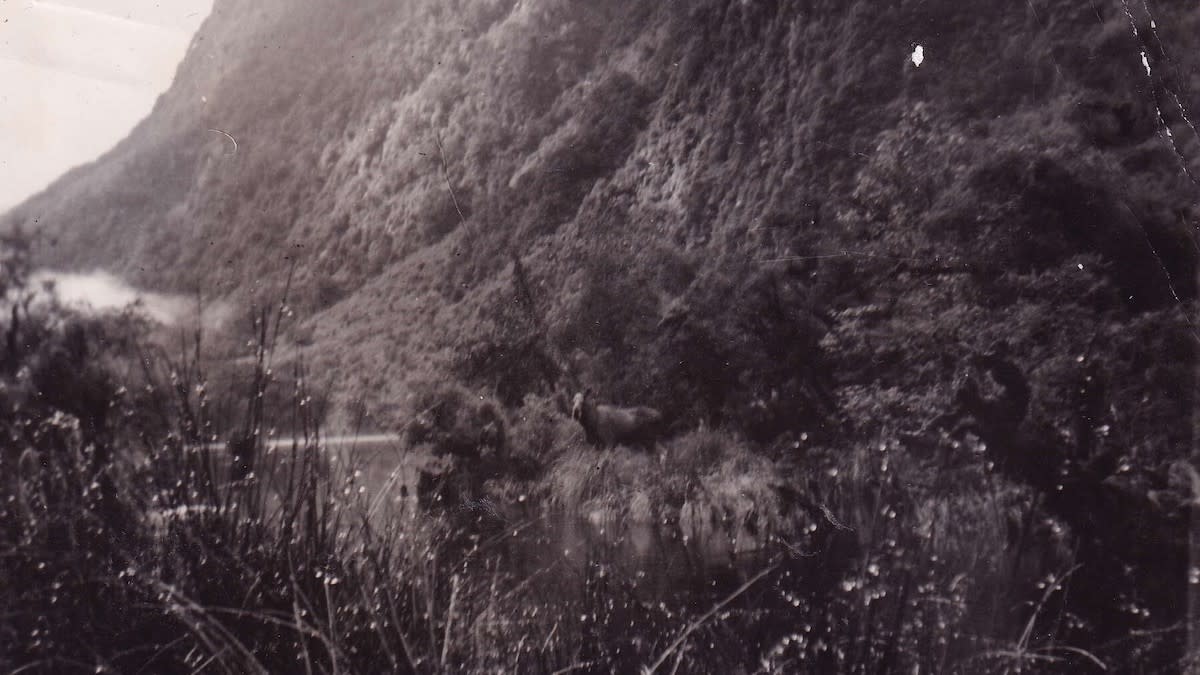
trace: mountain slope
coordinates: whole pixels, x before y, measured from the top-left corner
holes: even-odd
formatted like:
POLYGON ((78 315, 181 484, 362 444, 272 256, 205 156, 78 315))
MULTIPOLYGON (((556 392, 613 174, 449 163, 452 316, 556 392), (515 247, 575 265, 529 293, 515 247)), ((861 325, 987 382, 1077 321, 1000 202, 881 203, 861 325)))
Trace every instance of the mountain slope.
POLYGON ((505 322, 494 310, 512 291, 512 258, 524 259, 541 319, 550 323, 556 347, 616 395, 667 398, 645 381, 612 373, 632 360, 652 369, 670 348, 656 325, 723 273, 745 280, 764 275, 785 286, 804 286, 820 312, 879 301, 891 280, 870 256, 934 257, 1049 270, 1074 254, 1096 253, 1137 312, 1189 296, 1194 256, 1187 243, 1195 198, 1185 170, 1195 155, 1196 135, 1185 118, 1195 88, 1190 39, 1198 17, 1181 2, 1155 7, 1159 15, 1128 14, 1120 3, 1082 7, 1061 1, 997 7, 990 3, 691 2, 685 3, 462 2, 258 3, 219 0, 169 90, 131 136, 99 161, 73 171, 4 219, 46 234, 43 263, 68 268, 102 267, 155 287, 259 299, 277 296, 294 263, 294 300, 308 324, 300 333, 346 398, 396 399, 412 376, 445 371, 467 341, 505 322), (605 326, 584 305, 598 268, 614 283, 645 292, 622 318, 604 308, 605 326), (918 68, 909 57, 919 43, 926 58, 918 68))

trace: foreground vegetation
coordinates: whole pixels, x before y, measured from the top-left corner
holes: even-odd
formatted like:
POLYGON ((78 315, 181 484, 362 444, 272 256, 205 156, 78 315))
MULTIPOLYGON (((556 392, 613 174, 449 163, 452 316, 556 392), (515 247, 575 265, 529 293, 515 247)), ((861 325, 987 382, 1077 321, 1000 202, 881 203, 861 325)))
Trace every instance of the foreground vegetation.
POLYGON ((1173 546, 1183 543, 1168 503, 1188 495, 1167 485, 1153 505, 1090 478, 1059 474, 1070 498, 1124 499, 1120 509, 1091 515, 1134 518, 1152 551, 1139 552, 1115 520, 1089 525, 1019 468, 994 469, 997 458, 972 431, 965 451, 910 433, 907 444, 936 446, 926 458, 900 441, 835 446, 806 435, 775 449, 725 428, 687 431, 661 441, 656 452, 592 449, 554 396, 530 396, 512 413, 455 385, 431 383, 406 431, 405 443, 450 460, 444 481, 422 497, 445 496, 443 503, 414 512, 365 482, 359 466, 334 464, 322 448, 319 421, 300 371, 289 378, 272 374, 272 337, 287 311, 258 312, 242 397, 217 404, 196 346, 176 359, 157 349, 137 315, 86 318, 32 298, 16 254, 6 264, 11 311, 6 352, 2 520, 0 662, 8 672, 271 672, 610 671, 755 672, 982 672, 1143 671, 1182 667, 1185 632, 1173 546), (546 557, 531 568, 514 564, 521 532, 554 513, 578 514, 596 530, 616 535, 644 523, 681 540, 705 561, 700 572, 668 592, 649 590, 627 566, 588 550, 577 563, 546 557), (266 443, 286 417, 291 443, 266 443), (262 395, 287 383, 288 395, 262 395))

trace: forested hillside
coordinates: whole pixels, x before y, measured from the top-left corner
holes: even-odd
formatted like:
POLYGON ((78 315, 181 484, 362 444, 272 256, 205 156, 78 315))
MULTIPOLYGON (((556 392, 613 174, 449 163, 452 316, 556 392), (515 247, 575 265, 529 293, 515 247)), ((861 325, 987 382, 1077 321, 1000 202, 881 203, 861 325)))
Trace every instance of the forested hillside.
MULTIPOLYGON (((1054 285, 1104 283, 1131 315, 1173 304, 1192 293, 1195 132, 1185 118, 1196 89, 1192 41, 1198 18, 1184 2, 1145 7, 1057 2, 995 7, 994 3, 735 3, 407 2, 308 2, 217 4, 168 92, 134 134, 100 161, 74 171, 4 219, 44 235, 40 261, 56 267, 111 269, 141 284, 209 295, 277 295, 294 262, 306 340, 349 344, 323 364, 341 372, 344 401, 364 392, 397 396, 412 371, 447 364, 447 346, 482 336, 499 322, 514 255, 523 261, 539 312, 565 354, 580 348, 588 374, 620 394, 672 398, 630 378, 662 383, 677 346, 659 321, 675 310, 745 359, 762 334, 720 335, 740 326, 727 296, 786 288, 784 313, 833 312, 899 300, 893 312, 926 314, 912 288, 956 299, 971 292, 994 304, 1001 279, 1051 277, 1054 285), (1095 256, 1095 264, 1062 276, 1077 256, 1095 256), (917 44, 925 57, 919 68, 909 58, 917 44)), ((1010 323, 992 308, 969 322, 974 333, 1010 323)))
MULTIPOLYGON (((128 140, 4 216, 2 224, 38 234, 37 263, 67 269, 107 268, 138 284, 249 304, 289 299, 298 321, 285 329, 284 356, 303 361, 335 403, 333 423, 347 425, 363 409, 379 428, 399 428, 434 381, 488 396, 513 420, 526 419, 562 391, 589 386, 605 399, 656 406, 673 436, 714 428, 800 476, 792 486, 816 503, 899 519, 853 522, 860 550, 895 563, 885 588, 920 588, 925 571, 945 583, 937 557, 1017 583, 1088 560, 1074 579, 1083 589, 1122 588, 1111 599, 1072 599, 1064 634, 1111 660, 1131 634, 1170 636, 1140 644, 1134 662, 1163 663, 1182 641, 1185 506, 1196 471, 1185 461, 1192 448, 1200 171, 1200 10, 1191 2, 912 0, 877 2, 459 0, 218 0, 169 90, 128 140), (1010 571, 963 548, 988 493, 988 527, 1016 553, 1010 571)), ((976 617, 963 624, 983 635, 998 627, 976 617)))

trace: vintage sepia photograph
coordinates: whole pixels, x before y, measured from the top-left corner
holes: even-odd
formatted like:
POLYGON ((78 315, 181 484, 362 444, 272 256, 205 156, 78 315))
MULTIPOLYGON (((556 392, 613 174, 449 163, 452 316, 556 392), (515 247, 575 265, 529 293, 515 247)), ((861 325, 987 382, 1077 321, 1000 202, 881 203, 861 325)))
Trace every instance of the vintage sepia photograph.
POLYGON ((749 674, 1200 674, 1200 232, 1200 3, 1169 0, 0 0, 0 675, 749 674))

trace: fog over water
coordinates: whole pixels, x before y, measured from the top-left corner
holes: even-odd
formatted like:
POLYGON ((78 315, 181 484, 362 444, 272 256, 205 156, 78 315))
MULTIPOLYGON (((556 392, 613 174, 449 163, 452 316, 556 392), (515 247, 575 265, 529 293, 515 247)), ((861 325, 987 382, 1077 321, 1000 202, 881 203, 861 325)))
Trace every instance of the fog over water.
MULTIPOLYGON (((33 274, 33 284, 36 289, 48 283, 52 285, 53 291, 64 305, 85 313, 101 313, 119 311, 135 305, 149 318, 166 325, 172 325, 194 318, 198 309, 196 299, 180 295, 165 294, 137 289, 109 272, 71 273, 43 270, 33 274)), ((204 308, 205 322, 211 324, 222 324, 230 313, 224 302, 209 306, 207 302, 204 308)))

